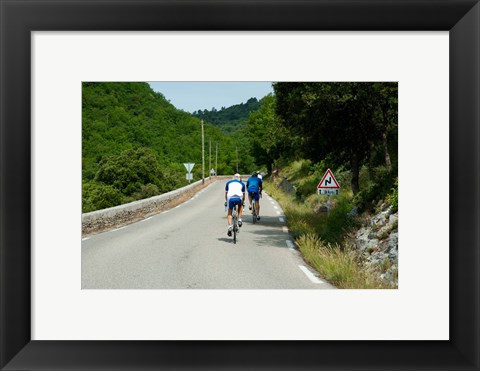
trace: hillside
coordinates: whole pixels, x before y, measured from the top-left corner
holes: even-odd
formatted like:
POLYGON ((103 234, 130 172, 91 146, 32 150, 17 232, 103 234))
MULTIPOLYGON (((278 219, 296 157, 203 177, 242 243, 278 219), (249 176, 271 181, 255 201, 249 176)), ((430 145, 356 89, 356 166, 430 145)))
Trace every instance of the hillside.
POLYGON ((200 110, 193 112, 193 116, 200 118, 220 129, 224 134, 231 134, 236 132, 242 128, 250 113, 254 112, 260 108, 260 102, 255 98, 251 98, 246 102, 231 106, 227 108, 223 107, 219 110, 214 109, 210 110, 200 110))
MULTIPOLYGON (((83 190, 83 212, 109 207, 166 192, 187 184, 183 162, 191 162, 196 164, 193 170, 194 180, 202 179, 202 148, 200 119, 176 108, 166 100, 162 94, 154 92, 147 83, 115 83, 85 82, 82 87, 82 168, 83 190)), ((218 173, 232 174, 236 169, 235 146, 236 142, 208 123, 204 124, 206 166, 209 166, 209 144, 213 146, 212 159, 215 164, 216 149, 218 148, 218 173)), ((240 143, 240 153, 248 153, 248 143, 240 143)), ((244 156, 241 165, 247 167, 248 156, 244 156)))

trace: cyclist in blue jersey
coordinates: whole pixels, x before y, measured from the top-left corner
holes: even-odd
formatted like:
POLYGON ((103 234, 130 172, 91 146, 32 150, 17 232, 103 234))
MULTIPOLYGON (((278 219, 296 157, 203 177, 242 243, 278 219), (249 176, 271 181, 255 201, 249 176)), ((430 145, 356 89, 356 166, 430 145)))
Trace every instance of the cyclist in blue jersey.
POLYGON ((260 196, 262 192, 262 183, 263 185, 262 179, 258 177, 258 173, 254 172, 251 177, 247 180, 247 189, 250 206, 249 207, 250 211, 252 208, 252 199, 255 198, 256 204, 256 210, 257 220, 260 220, 259 212, 260 210, 260 201, 259 203, 260 196))
POLYGON ((235 204, 239 204, 238 211, 238 226, 241 227, 242 225, 242 217, 243 205, 245 198, 245 184, 241 180, 240 174, 236 173, 233 178, 233 179, 227 182, 225 189, 225 205, 229 204, 228 205, 228 216, 227 218, 228 222, 228 226, 227 235, 231 237, 232 231, 232 211, 235 204))

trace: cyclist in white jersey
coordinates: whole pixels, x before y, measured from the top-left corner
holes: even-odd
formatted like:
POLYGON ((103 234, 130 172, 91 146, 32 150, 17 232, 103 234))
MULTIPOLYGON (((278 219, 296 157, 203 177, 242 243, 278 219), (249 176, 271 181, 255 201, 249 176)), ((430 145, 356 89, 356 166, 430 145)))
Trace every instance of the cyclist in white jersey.
POLYGON ((240 228, 242 225, 242 219, 243 205, 245 198, 245 184, 241 181, 240 174, 236 173, 232 179, 226 183, 225 191, 225 195, 226 205, 228 205, 228 216, 227 218, 228 222, 228 226, 227 235, 231 237, 232 229, 232 211, 235 204, 239 204, 238 213, 238 224, 240 228))

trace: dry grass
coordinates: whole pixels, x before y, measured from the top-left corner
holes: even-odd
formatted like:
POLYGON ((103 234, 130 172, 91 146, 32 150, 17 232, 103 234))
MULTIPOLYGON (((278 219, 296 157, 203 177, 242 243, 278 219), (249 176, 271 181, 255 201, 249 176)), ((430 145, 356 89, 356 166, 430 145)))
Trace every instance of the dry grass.
POLYGON ((283 192, 271 184, 266 184, 266 190, 282 207, 286 215, 289 228, 297 243, 305 261, 317 271, 324 278, 338 288, 351 289, 385 289, 390 288, 387 283, 381 280, 376 272, 370 272, 363 267, 361 254, 348 242, 349 238, 341 238, 341 224, 345 222, 343 218, 327 220, 327 216, 315 214, 310 205, 296 202, 293 197, 283 192), (324 236, 340 243, 328 242, 319 236, 324 236))
POLYGON ((355 249, 349 246, 343 247, 337 244, 332 244, 326 243, 315 235, 309 234, 301 236, 297 239, 297 243, 306 261, 326 279, 338 288, 349 289, 383 289, 390 288, 373 273, 361 269, 361 257, 355 249))

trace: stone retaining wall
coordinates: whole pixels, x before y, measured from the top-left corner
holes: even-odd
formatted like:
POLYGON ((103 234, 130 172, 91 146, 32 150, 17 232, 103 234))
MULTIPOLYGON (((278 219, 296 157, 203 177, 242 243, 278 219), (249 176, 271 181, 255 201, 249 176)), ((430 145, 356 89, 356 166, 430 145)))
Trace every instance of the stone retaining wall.
POLYGON ((207 186, 217 180, 226 180, 230 178, 220 176, 210 179, 206 178, 204 184, 200 180, 189 185, 164 194, 114 207, 82 214, 82 235, 103 231, 121 226, 126 225, 175 206, 184 202, 191 197, 202 188, 207 186))

